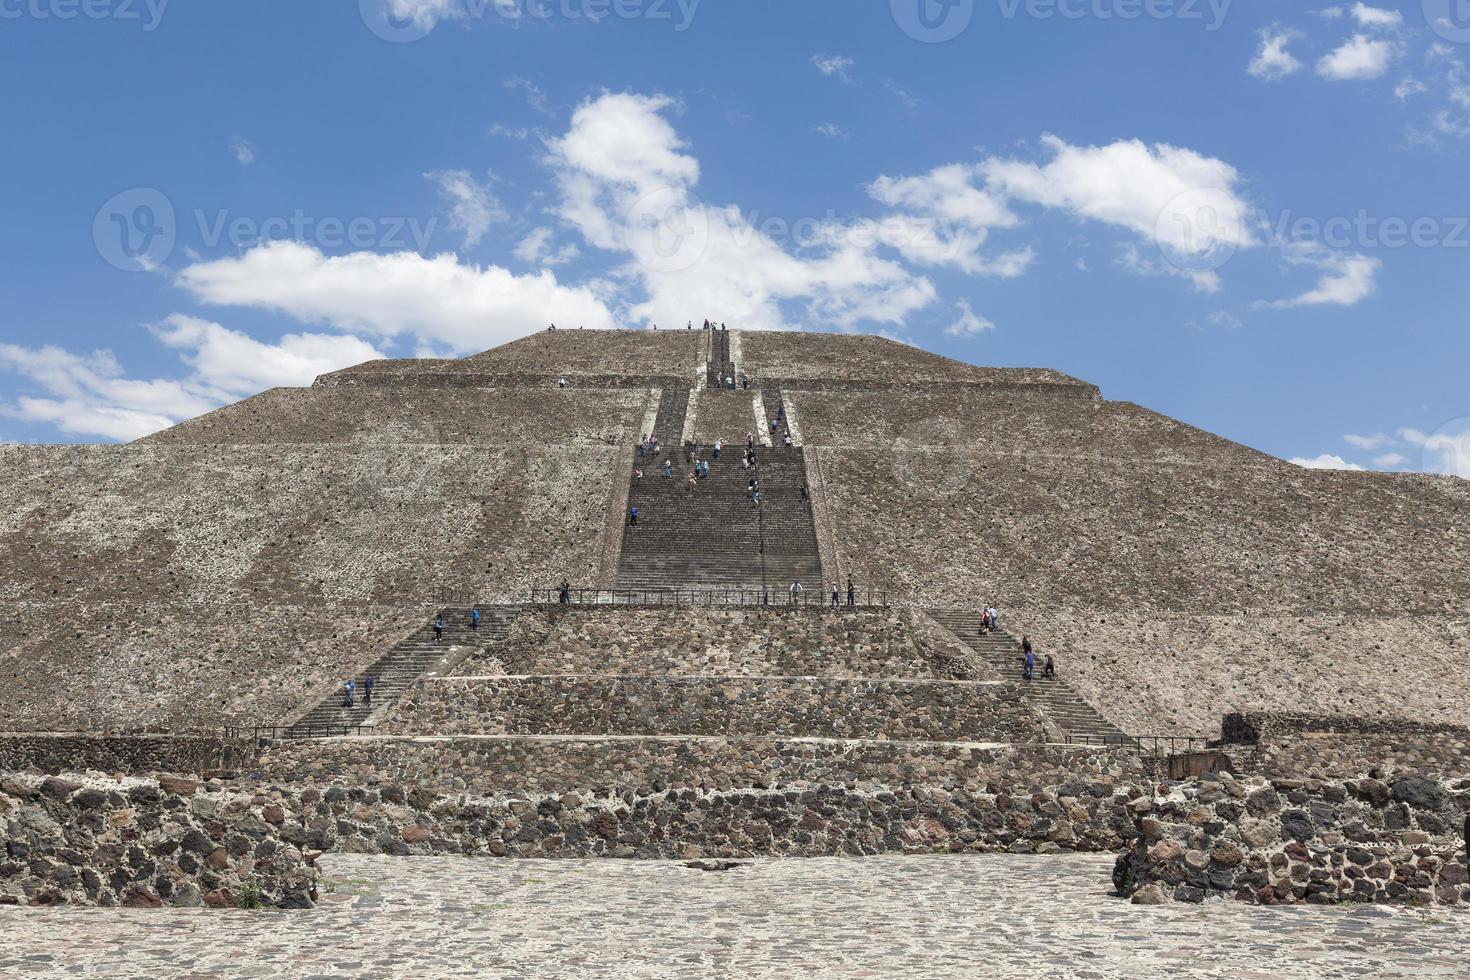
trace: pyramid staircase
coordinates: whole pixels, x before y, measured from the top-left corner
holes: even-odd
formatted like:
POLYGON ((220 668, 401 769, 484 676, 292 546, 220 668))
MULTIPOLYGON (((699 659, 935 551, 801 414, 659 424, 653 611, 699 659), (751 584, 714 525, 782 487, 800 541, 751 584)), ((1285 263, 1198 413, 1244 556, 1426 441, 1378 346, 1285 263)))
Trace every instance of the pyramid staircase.
POLYGON ((432 673, 458 650, 468 647, 482 647, 506 636, 517 610, 513 607, 479 606, 481 618, 478 629, 471 628, 468 608, 446 608, 440 611, 446 625, 442 640, 436 641, 432 619, 396 644, 359 676, 353 678, 357 685, 355 703, 351 708, 344 706, 345 695, 341 685, 287 728, 284 738, 303 738, 350 734, 371 726, 372 720, 390 706, 418 679, 432 673), (363 682, 368 675, 375 679, 372 705, 364 704, 363 682))
MULTIPOLYGON (((1033 678, 1028 684, 1030 696, 1037 708, 1067 739, 1108 744, 1126 744, 1135 741, 1108 721, 1059 677, 1046 679, 1041 671, 1044 655, 1038 658, 1033 678)), ((981 634, 979 611, 948 609, 931 609, 926 612, 936 622, 947 629, 975 653, 977 661, 997 672, 1003 678, 1020 678, 1022 671, 1020 640, 1003 630, 981 634)))

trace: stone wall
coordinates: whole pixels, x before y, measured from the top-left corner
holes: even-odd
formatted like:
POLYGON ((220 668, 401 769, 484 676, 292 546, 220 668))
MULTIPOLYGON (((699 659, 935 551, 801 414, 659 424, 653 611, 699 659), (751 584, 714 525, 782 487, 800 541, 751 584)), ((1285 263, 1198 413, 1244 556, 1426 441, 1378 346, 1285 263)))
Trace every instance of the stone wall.
POLYGON ((104 782, 51 777, 0 775, 0 904, 128 906, 146 908, 164 905, 230 907, 254 905, 301 908, 313 905, 319 873, 299 846, 306 837, 300 824, 286 828, 285 809, 268 795, 250 796, 219 791, 216 785, 201 794, 195 782, 169 776, 157 781, 104 782))
POLYGON ((1075 779, 1047 787, 1001 779, 989 785, 949 789, 819 785, 798 789, 672 790, 544 794, 448 795, 392 784, 368 787, 339 785, 274 788, 262 784, 250 799, 281 810, 249 809, 267 820, 280 817, 280 838, 310 850, 403 855, 461 854, 539 858, 609 857, 651 859, 718 857, 859 855, 1007 850, 1015 853, 1106 852, 1119 849, 1132 831, 1125 804, 1135 790, 1124 790, 1103 779, 1075 779))
POLYGON ((734 737, 374 737, 274 743, 267 748, 251 775, 267 784, 335 783, 361 787, 392 785, 438 793, 476 793, 635 792, 644 795, 667 789, 731 790, 745 788, 789 789, 821 785, 910 786, 982 789, 992 784, 1043 789, 1080 782, 1110 787, 1141 778, 1145 766, 1136 752, 1125 748, 1088 748, 1056 745, 992 746, 940 743, 734 737))
POLYGON ((1222 734, 1237 769, 1278 777, 1340 778, 1370 772, 1388 775, 1401 773, 1443 778, 1470 772, 1470 729, 1458 726, 1346 717, 1322 717, 1298 714, 1261 712, 1229 715, 1225 720, 1222 734))
POLYGON ((1463 832, 1470 809, 1470 780, 1434 781, 1409 775, 1387 783, 1369 778, 1332 782, 1299 779, 1253 780, 1242 783, 1223 775, 1177 786, 1163 798, 1141 797, 1129 805, 1139 833, 1132 850, 1119 858, 1114 877, 1121 893, 1142 905, 1172 900, 1199 902, 1214 895, 1263 904, 1293 903, 1388 902, 1459 904, 1470 900, 1463 832))
POLYGON ((948 633, 914 609, 848 610, 764 608, 714 609, 636 609, 574 606, 529 610, 520 614, 509 638, 465 659, 454 672, 463 676, 495 674, 663 674, 741 676, 899 677, 998 680, 948 633))
MULTIPOLYGON (((754 393, 742 390, 736 391, 706 389, 698 392, 694 432, 695 442, 710 448, 717 439, 723 439, 726 444, 726 451, 739 461, 739 454, 744 451, 747 435, 759 435, 754 414, 754 393)), ((704 454, 708 459, 709 448, 704 454)))
POLYGON ((47 773, 94 771, 103 773, 137 775, 152 773, 199 775, 218 769, 237 769, 254 763, 255 751, 249 743, 212 736, 46 734, 0 734, 0 771, 23 772, 29 770, 47 773))
POLYGON ((383 734, 660 735, 758 735, 840 738, 876 738, 947 741, 1043 742, 1044 727, 1016 684, 885 679, 802 678, 722 678, 585 675, 427 679, 410 688, 377 726, 383 734))

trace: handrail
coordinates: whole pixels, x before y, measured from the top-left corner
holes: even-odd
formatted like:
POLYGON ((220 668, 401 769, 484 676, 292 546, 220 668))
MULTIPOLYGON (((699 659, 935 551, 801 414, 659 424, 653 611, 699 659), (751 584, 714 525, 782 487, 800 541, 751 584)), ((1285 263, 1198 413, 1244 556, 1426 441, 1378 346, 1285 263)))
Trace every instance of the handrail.
POLYGON ((1209 749, 1209 739, 1195 736, 1121 735, 1089 735, 1075 734, 1065 736, 1065 744, 1089 746, 1126 746, 1135 747, 1153 756, 1169 756, 1209 749))
POLYGON ((873 609, 890 607, 887 592, 854 591, 850 604, 846 592, 839 592, 837 605, 832 605, 830 592, 806 589, 794 597, 787 588, 747 588, 731 587, 698 589, 658 588, 638 589, 530 589, 530 604, 534 606, 551 605, 668 607, 736 607, 873 609))

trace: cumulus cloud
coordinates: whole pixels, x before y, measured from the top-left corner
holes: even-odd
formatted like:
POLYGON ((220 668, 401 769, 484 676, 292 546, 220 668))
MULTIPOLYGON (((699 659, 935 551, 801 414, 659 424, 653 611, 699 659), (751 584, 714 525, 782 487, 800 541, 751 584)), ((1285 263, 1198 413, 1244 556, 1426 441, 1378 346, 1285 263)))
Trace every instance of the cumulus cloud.
POLYGON ((1356 34, 1348 41, 1319 60, 1316 69, 1319 76, 1332 81, 1357 80, 1368 80, 1380 77, 1386 72, 1395 55, 1397 48, 1393 42, 1382 38, 1371 38, 1364 34, 1356 34))
POLYGON ((520 277, 501 267, 466 264, 450 253, 430 258, 407 252, 380 254, 363 252, 331 257, 308 245, 282 241, 258 246, 237 257, 193 264, 180 272, 177 282, 200 300, 211 304, 272 310, 308 323, 326 323, 341 331, 393 338, 405 335, 460 353, 476 352, 527 335, 549 322, 598 328, 615 327, 615 317, 591 288, 562 286, 550 270, 520 277))
POLYGON ((1375 451, 1393 443, 1393 438, 1383 432, 1368 436, 1353 434, 1348 434, 1343 437, 1347 443, 1357 448, 1367 451, 1375 451))
POLYGON ((539 227, 528 234, 515 248, 515 255, 529 266, 554 266, 567 263, 577 258, 581 251, 575 243, 568 243, 559 247, 553 247, 554 232, 549 228, 539 227))
POLYGON ((831 122, 824 122, 819 124, 815 127, 815 131, 824 136, 845 141, 849 139, 849 134, 843 127, 831 122))
POLYGON ((191 373, 180 379, 129 379, 110 350, 79 354, 53 346, 34 348, 0 344, 0 364, 23 376, 36 391, 0 408, 5 414, 27 421, 49 423, 68 435, 120 440, 140 438, 269 387, 308 385, 316 376, 381 356, 375 348, 354 337, 306 334, 286 335, 276 344, 263 343, 215 323, 175 314, 153 329, 160 342, 178 352, 191 373))
POLYGON ((1430 435, 1415 429, 1402 429, 1399 434, 1406 443, 1420 449, 1424 456, 1424 466, 1427 471, 1470 479, 1470 431, 1452 432, 1441 431, 1430 435))
POLYGON ((900 324, 909 313, 927 306, 936 298, 933 283, 880 254, 882 244, 864 222, 842 223, 823 218, 791 222, 800 252, 752 223, 734 206, 716 206, 702 201, 695 191, 701 167, 665 115, 676 106, 667 97, 606 93, 579 106, 565 135, 548 143, 561 197, 556 211, 594 247, 627 257, 614 276, 642 288, 644 299, 629 303, 629 315, 639 322, 683 322, 692 310, 718 310, 720 319, 749 329, 788 327, 784 303, 802 305, 808 321, 847 328, 863 323, 900 324))
POLYGON ((1287 50, 1287 46, 1297 35, 1293 32, 1275 28, 1260 30, 1260 46, 1257 54, 1246 70, 1253 76, 1265 80, 1278 80, 1299 71, 1303 66, 1302 62, 1287 50))
POLYGON ((960 314, 959 318, 944 329, 945 334, 952 337, 971 337, 995 330, 995 324, 987 318, 976 314, 967 300, 962 299, 955 305, 960 314))
POLYGON ((1361 26, 1372 28, 1396 28, 1402 25, 1403 21, 1402 15, 1399 11, 1381 8, 1371 7, 1362 2, 1357 2, 1351 10, 1354 20, 1361 26))
POLYGON ((1012 228, 1021 222, 999 195, 975 185, 983 170, 979 165, 950 164, 918 176, 897 177, 881 176, 866 187, 870 197, 898 212, 883 219, 883 239, 899 251, 907 261, 922 265, 950 265, 969 273, 991 275, 1007 278, 1021 275, 1034 259, 1034 251, 1027 247, 987 257, 980 255, 992 228, 1012 228))
POLYGON ((1257 239, 1246 224, 1247 207, 1238 190, 1241 175, 1229 163, 1187 149, 1166 144, 1149 145, 1139 140, 1122 140, 1103 146, 1075 146, 1049 134, 1042 141, 1053 157, 1046 164, 991 158, 981 166, 991 188, 1012 198, 1070 212, 1075 217, 1115 226, 1154 241, 1181 257, 1203 255, 1215 250, 1255 246, 1257 239))
POLYGON ((478 245, 492 225, 506 219, 506 214, 499 201, 486 184, 478 183, 466 170, 448 170, 426 173, 425 177, 438 185, 441 194, 449 205, 450 229, 462 233, 464 248, 472 248, 478 245))
POLYGON ((1383 265, 1379 259, 1357 253, 1333 252, 1320 245, 1299 243, 1286 251, 1287 260, 1293 264, 1310 266, 1322 271, 1314 287, 1295 297, 1257 305, 1266 308, 1280 309, 1328 305, 1351 306, 1369 297, 1376 289, 1376 275, 1383 265))
POLYGON ((1311 469, 1343 470, 1352 471, 1364 471, 1366 468, 1358 464, 1349 462, 1339 456, 1330 454, 1324 454, 1313 458, 1293 457, 1290 462, 1300 467, 1311 469))

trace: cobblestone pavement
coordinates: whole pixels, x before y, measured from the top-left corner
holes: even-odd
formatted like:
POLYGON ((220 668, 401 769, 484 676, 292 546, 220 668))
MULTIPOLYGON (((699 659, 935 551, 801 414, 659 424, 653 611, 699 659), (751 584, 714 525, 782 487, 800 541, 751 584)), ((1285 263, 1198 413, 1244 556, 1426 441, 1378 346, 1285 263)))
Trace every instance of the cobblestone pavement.
POLYGON ((296 913, 0 908, 0 978, 58 975, 140 977, 736 977, 1198 977, 1465 976, 1470 948, 1470 914, 1372 907, 1261 909, 1230 903, 1152 908, 1131 906, 1107 894, 1111 858, 1090 856, 1003 856, 757 861, 723 872, 696 871, 677 863, 507 861, 336 855, 322 861, 334 888, 320 909, 296 913))

